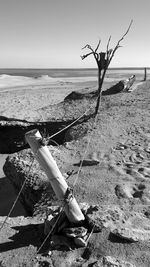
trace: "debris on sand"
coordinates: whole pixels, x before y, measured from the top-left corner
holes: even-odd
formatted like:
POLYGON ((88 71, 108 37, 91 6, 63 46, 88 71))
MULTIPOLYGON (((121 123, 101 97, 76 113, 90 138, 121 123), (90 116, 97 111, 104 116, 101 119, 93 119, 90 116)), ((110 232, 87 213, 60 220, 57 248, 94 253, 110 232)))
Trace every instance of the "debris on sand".
POLYGON ((102 95, 107 95, 116 94, 122 92, 129 92, 129 88, 131 93, 132 90, 132 88, 131 90, 133 83, 134 83, 136 78, 135 79, 135 75, 133 75, 128 78, 129 79, 119 81, 118 83, 114 85, 110 88, 102 92, 102 95))

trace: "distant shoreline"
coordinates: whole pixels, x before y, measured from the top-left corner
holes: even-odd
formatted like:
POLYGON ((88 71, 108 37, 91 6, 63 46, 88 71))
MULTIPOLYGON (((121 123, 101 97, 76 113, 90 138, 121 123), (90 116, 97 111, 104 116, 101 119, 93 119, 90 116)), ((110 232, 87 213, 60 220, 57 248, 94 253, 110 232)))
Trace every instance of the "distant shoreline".
MULTIPOLYGON (((50 68, 24 68, 0 68, 0 75, 1 75, 22 76, 36 78, 46 75, 52 78, 60 78, 79 77, 97 77, 97 68, 50 68)), ((134 68, 128 67, 130 68, 125 67, 127 68, 109 68, 107 72, 108 75, 113 75, 119 73, 130 75, 135 74, 139 74, 143 75, 144 71, 144 66, 143 68, 139 67, 134 68)), ((150 74, 150 67, 148 67, 147 70, 147 74, 150 74)))

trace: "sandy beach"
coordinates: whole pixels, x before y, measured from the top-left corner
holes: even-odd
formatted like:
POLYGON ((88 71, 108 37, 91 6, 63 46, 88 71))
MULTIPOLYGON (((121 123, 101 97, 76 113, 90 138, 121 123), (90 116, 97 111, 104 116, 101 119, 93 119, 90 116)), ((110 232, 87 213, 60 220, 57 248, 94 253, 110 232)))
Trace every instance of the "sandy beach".
MULTIPOLYGON (((150 143, 148 98, 150 94, 150 81, 144 83, 137 80, 134 86, 134 91, 130 93, 119 93, 115 95, 105 96, 102 99, 102 104, 99 116, 93 132, 92 140, 87 151, 86 158, 94 154, 99 161, 99 165, 93 166, 84 166, 76 186, 75 191, 78 201, 106 207, 106 210, 111 204, 112 210, 117 206, 126 214, 133 209, 134 213, 127 216, 124 223, 131 230, 135 228, 135 222, 138 222, 139 231, 150 231, 148 226, 150 197, 149 191, 150 187, 149 181, 150 175, 150 162, 149 149, 150 143)), ((98 252, 101 247, 101 257, 108 256, 117 257, 133 265, 110 265, 113 266, 135 266, 148 267, 150 258, 149 253, 149 241, 145 236, 144 240, 132 243, 113 238, 108 235, 107 225, 103 233, 93 234, 90 242, 92 249, 90 252, 92 256, 88 259, 82 258, 83 250, 78 249, 68 252, 60 249, 52 251, 51 258, 40 255, 37 263, 35 256, 39 242, 38 235, 33 225, 36 224, 29 217, 27 220, 27 213, 22 203, 18 202, 5 227, 1 232, 0 259, 3 265, 1 266, 24 266, 41 266, 42 262, 47 262, 48 266, 58 267, 62 266, 98 266, 96 265, 91 265, 99 259, 98 252), (69 265, 68 262, 69 254, 73 259, 69 265), (35 238, 30 239, 33 232, 35 238), (79 265, 77 258, 81 260, 79 265), (13 258, 13 265, 10 264, 13 258), (16 236, 20 230, 20 235, 16 236), (64 265, 60 264, 62 260, 64 265), (32 228, 28 226, 32 224, 32 228), (18 227, 22 227, 23 231, 18 227)), ((54 81, 47 81, 44 83, 39 82, 31 84, 31 80, 26 80, 26 84, 20 84, 10 87, 9 83, 0 89, 0 112, 1 120, 5 117, 15 120, 22 120, 40 122, 47 120, 46 113, 47 108, 52 105, 61 103, 67 95, 73 91, 80 91, 84 90, 94 91, 97 87, 97 78, 86 77, 78 78, 72 77, 54 81)), ((0 221, 1 223, 7 215, 16 196, 15 190, 9 179, 5 177, 2 169, 8 154, 0 154, 0 221)), ((63 151, 68 151, 63 159, 63 165, 62 169, 69 170, 73 168, 75 172, 78 171, 78 164, 76 164, 82 157, 88 141, 89 135, 87 134, 72 142, 68 145, 69 149, 63 151)), ((110 78, 106 78, 103 88, 105 91, 120 80, 119 74, 118 77, 110 78)), ((122 225, 120 221, 116 217, 121 215, 114 215, 112 222, 116 225, 122 225)), ((69 183, 73 184, 76 175, 72 175, 69 179, 69 183)), ((88 126, 90 130, 92 124, 92 120, 90 120, 88 126)), ((79 107, 83 101, 83 106, 86 102, 80 99, 79 107)))

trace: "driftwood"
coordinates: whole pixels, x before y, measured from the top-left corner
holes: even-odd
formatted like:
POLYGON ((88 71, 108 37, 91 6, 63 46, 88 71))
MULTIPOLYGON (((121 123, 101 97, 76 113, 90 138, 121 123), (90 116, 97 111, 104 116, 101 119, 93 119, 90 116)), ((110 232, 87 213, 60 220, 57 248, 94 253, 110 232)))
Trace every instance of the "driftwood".
POLYGON ((135 81, 136 77, 135 79, 135 75, 132 75, 132 76, 125 80, 122 80, 118 82, 118 83, 114 85, 110 88, 105 91, 102 92, 102 95, 107 95, 116 94, 120 92, 128 92, 129 90, 132 86, 135 81))

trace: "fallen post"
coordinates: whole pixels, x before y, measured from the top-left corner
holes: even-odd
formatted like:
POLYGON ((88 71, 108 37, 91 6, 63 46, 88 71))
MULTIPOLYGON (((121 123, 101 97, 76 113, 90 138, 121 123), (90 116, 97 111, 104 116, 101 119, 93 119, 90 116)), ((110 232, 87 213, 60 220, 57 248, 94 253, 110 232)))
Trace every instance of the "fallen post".
POLYGON ((42 137, 40 133, 37 129, 30 131, 25 134, 25 137, 31 148, 31 149, 35 155, 36 158, 41 166, 45 172, 56 195, 58 199, 59 200, 64 202, 64 211, 68 219, 71 223, 78 223, 84 220, 85 219, 83 214, 74 196, 73 195, 72 191, 68 186, 57 165, 50 152, 48 148, 42 141, 42 137))

